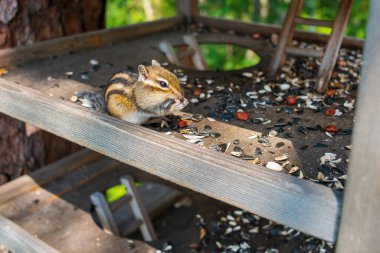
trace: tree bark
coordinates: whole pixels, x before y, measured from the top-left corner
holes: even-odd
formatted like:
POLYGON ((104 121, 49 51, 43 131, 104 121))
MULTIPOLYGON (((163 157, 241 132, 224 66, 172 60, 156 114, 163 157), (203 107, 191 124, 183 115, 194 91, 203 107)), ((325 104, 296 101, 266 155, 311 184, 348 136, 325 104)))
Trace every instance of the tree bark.
POLYGON ((84 0, 71 1, 45 0, 0 0, 0 48, 3 48, 31 44, 35 42, 98 29, 104 27, 104 16, 105 4, 104 0, 100 1, 84 0))
MULTIPOLYGON (((105 0, 98 1, 88 0, 65 1, 53 0, 0 0, 0 48, 6 48, 30 44, 35 42, 98 29, 103 28, 105 23, 104 17, 105 11, 105 0)), ((23 174, 33 171, 47 163, 52 162, 78 149, 78 146, 24 123, 0 113, 0 185, 23 174)))

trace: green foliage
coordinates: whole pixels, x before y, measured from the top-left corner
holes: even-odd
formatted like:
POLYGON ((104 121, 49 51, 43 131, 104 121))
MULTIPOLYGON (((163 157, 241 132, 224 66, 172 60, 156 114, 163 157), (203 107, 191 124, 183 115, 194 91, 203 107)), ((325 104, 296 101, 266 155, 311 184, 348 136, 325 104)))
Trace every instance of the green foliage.
MULTIPOLYGON (((199 0, 199 4, 200 14, 209 16, 246 21, 248 22, 252 21, 273 24, 281 25, 286 13, 290 0, 242 0, 238 1, 232 0, 199 0)), ((123 0, 107 0, 106 13, 106 27, 110 28, 146 21, 150 19, 155 19, 172 16, 176 14, 175 4, 176 0, 143 0, 139 1, 123 0), (147 16, 150 7, 152 14, 147 16)), ((369 0, 355 0, 352 9, 349 21, 346 30, 347 35, 360 38, 364 38, 366 25, 368 16, 369 0)), ((302 16, 307 17, 321 19, 334 19, 339 1, 325 0, 306 0, 302 12, 302 16)), ((315 31, 321 33, 329 33, 331 29, 322 27, 316 27, 300 26, 299 29, 315 31)))
POLYGON ((253 5, 249 3, 253 1, 246 1, 226 0, 222 1, 218 0, 205 0, 203 1, 199 1, 199 7, 201 15, 209 16, 222 17, 226 19, 235 19, 245 21, 251 21, 253 16, 254 10, 253 5))
MULTIPOLYGON (((248 22, 257 22, 281 25, 284 19, 290 0, 199 0, 200 15, 240 20, 248 22)), ((128 0, 107 0, 106 13, 106 27, 111 28, 175 15, 176 11, 175 4, 176 0, 142 0, 138 1, 128 0)), ((225 69, 235 69, 258 63, 259 57, 255 54, 247 53, 245 49, 240 48, 233 46, 207 45, 200 46, 210 69, 220 68, 225 69)), ((346 28, 346 35, 362 38, 365 38, 365 32, 368 15, 369 4, 369 0, 355 0, 352 9, 349 21, 346 28)), ((302 16, 311 18, 322 19, 334 19, 336 14, 339 0, 305 0, 302 12, 302 16)), ((313 27, 301 25, 297 29, 307 30, 325 34, 329 34, 332 29, 324 27, 313 27)))
POLYGON ((209 69, 218 70, 228 70, 239 69, 255 65, 259 63, 260 57, 256 53, 251 50, 240 47, 234 45, 220 44, 201 44, 200 47, 205 59, 209 69))
POLYGON ((107 0, 106 9, 106 27, 109 28, 117 27, 146 21, 149 21, 149 19, 157 19, 172 16, 176 14, 175 4, 175 0, 145 0, 141 1, 119 0, 107 0), (152 10, 152 16, 149 18, 147 14, 147 8, 152 10), (147 3, 147 7, 144 8, 144 2, 147 3))
MULTIPOLYGON (((245 21, 252 21, 264 23, 281 25, 285 16, 290 0, 239 0, 241 1, 227 0, 223 1, 219 0, 199 0, 200 13, 203 15, 231 19, 235 19, 245 21)), ((346 30, 346 35, 352 36, 360 38, 364 38, 366 25, 368 16, 369 0, 355 0, 352 9, 349 21, 346 30)), ((305 0, 301 16, 306 17, 320 19, 334 19, 335 17, 339 2, 338 0, 305 0)), ((320 33, 328 34, 332 31, 330 28, 320 27, 298 26, 297 29, 314 31, 320 33)))

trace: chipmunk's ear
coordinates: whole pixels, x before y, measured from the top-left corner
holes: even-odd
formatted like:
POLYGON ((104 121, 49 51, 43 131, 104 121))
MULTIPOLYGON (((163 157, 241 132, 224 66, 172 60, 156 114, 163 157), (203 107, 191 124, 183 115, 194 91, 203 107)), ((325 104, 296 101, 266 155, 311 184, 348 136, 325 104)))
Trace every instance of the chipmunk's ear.
POLYGON ((152 66, 158 66, 156 67, 160 66, 160 63, 157 61, 153 59, 152 62, 152 66))
POLYGON ((148 72, 145 66, 143 65, 139 65, 138 68, 139 75, 143 77, 145 79, 147 79, 148 75, 148 72))

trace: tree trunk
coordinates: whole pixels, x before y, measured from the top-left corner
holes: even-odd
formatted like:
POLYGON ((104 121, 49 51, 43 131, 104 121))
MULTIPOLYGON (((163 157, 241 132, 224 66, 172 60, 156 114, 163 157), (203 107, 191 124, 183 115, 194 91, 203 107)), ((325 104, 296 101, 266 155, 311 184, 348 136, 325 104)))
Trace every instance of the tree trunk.
POLYGON ((35 42, 98 29, 104 27, 104 15, 105 5, 104 1, 80 0, 74 1, 44 0, 0 0, 0 48, 3 48, 31 44, 35 42))
MULTIPOLYGON (((35 42, 103 28, 105 23, 104 17, 105 11, 105 0, 98 1, 88 0, 65 1, 53 0, 0 0, 0 48, 6 48, 30 44, 35 42)), ((48 162, 52 162, 78 149, 79 147, 34 127, 0 113, 0 185, 23 174, 34 170, 42 166, 48 162)))

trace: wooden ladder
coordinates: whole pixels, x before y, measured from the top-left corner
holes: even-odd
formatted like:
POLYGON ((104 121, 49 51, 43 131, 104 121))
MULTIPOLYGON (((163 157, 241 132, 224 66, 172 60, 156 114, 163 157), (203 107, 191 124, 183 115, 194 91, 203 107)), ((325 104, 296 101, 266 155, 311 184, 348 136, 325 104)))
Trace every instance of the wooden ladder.
POLYGON ((140 195, 133 179, 131 176, 125 176, 120 179, 122 184, 126 188, 127 194, 120 199, 109 205, 106 201, 105 197, 102 193, 98 192, 93 193, 90 197, 91 201, 95 207, 96 212, 100 222, 103 229, 113 234, 118 236, 127 235, 131 233, 138 228, 140 228, 141 233, 145 241, 151 241, 158 240, 152 224, 148 215, 145 209, 140 195), (117 226, 114 218, 112 212, 121 207, 124 203, 130 203, 131 208, 134 215, 136 219, 133 224, 130 224, 128 228, 121 233, 117 226))
POLYGON ((181 61, 182 62, 186 63, 185 66, 195 67, 198 70, 207 70, 207 65, 205 61, 196 39, 192 34, 187 34, 183 36, 183 40, 186 46, 180 47, 180 51, 178 55, 175 53, 173 45, 167 41, 163 41, 159 43, 159 47, 162 53, 164 53, 166 57, 171 64, 181 65, 181 61))
POLYGON ((316 81, 316 90, 319 92, 323 92, 327 87, 332 72, 335 65, 343 37, 345 28, 348 20, 350 11, 352 6, 353 0, 341 0, 338 9, 335 20, 323 20, 304 18, 300 16, 304 0, 292 0, 288 9, 279 40, 269 68, 269 77, 274 79, 279 69, 286 59, 286 54, 301 56, 315 57, 322 58, 316 81), (299 48, 291 46, 295 29, 298 24, 313 26, 331 27, 332 29, 326 48, 324 52, 310 49, 299 48))

